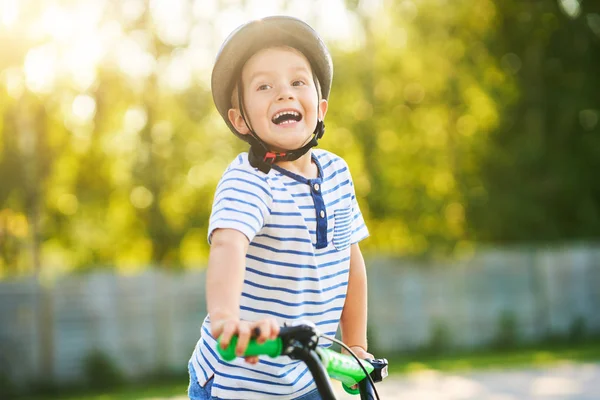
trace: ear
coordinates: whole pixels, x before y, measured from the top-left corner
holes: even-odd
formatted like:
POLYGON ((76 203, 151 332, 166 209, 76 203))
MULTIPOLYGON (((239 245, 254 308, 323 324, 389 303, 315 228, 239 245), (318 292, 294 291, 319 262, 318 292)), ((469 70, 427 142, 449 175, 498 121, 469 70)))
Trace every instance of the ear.
POLYGON ((323 99, 321 100, 320 100, 318 108, 318 119, 322 121, 324 118, 326 114, 328 108, 328 104, 327 100, 323 99))
POLYGON ((228 118, 230 122, 236 130, 238 132, 243 135, 249 134, 249 129, 239 110, 240 109, 232 108, 228 110, 228 118))

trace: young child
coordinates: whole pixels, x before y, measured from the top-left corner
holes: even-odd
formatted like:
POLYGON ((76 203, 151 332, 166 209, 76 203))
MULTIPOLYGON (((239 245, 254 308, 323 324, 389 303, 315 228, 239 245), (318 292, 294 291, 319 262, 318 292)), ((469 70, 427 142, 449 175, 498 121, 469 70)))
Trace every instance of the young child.
POLYGON ((190 399, 319 399, 312 377, 303 363, 288 358, 250 357, 224 362, 216 352, 216 338, 222 337, 222 346, 226 347, 234 334, 240 335, 235 353, 242 356, 254 329, 259 328, 258 342, 276 338, 280 325, 309 320, 324 334, 334 336, 340 325, 343 340, 361 358, 373 358, 367 351, 367 285, 364 261, 358 243, 368 235, 356 198, 348 166, 340 157, 323 150, 311 150, 323 134, 333 70, 329 52, 315 31, 302 21, 289 17, 277 16, 251 22, 240 27, 227 38, 217 57, 212 74, 212 92, 217 109, 233 133, 250 144, 249 152, 238 155, 225 171, 216 190, 209 227, 208 238, 211 247, 208 265, 206 287, 208 314, 201 327, 201 335, 189 362, 190 383, 189 394, 190 399))

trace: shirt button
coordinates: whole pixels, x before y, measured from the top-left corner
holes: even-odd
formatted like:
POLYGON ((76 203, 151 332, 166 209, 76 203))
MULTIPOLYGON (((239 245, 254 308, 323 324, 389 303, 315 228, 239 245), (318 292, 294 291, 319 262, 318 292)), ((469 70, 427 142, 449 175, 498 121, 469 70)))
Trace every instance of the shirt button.
POLYGON ((320 212, 320 217, 323 218, 325 217, 325 213, 322 209, 320 212))
POLYGON ((315 183, 313 187, 315 191, 316 191, 318 192, 320 188, 320 185, 317 183, 315 183))

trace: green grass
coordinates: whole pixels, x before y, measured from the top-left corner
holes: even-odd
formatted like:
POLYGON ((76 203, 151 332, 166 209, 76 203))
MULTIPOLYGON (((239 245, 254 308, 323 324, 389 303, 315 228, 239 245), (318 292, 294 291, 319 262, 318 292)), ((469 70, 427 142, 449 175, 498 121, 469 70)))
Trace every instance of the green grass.
POLYGON ((181 397, 185 398, 187 391, 188 380, 187 376, 182 376, 180 380, 170 380, 144 384, 128 385, 123 387, 110 389, 103 391, 87 391, 74 389, 59 391, 54 395, 25 397, 23 400, 31 400, 35 399, 46 400, 53 400, 57 399, 66 400, 120 400, 161 399, 175 397, 181 397))
POLYGON ((418 353, 394 356, 390 360, 390 374, 407 373, 427 369, 431 369, 443 371, 461 371, 495 369, 533 368, 554 365, 564 362, 577 362, 596 361, 600 360, 600 340, 570 345, 564 344, 552 344, 502 350, 490 350, 471 352, 440 354, 432 354, 418 353))
MULTIPOLYGON (((445 354, 421 353, 404 354, 388 357, 390 361, 390 374, 400 374, 427 369, 433 369, 443 371, 466 371, 490 369, 509 369, 547 366, 563 362, 577 362, 600 361, 600 340, 585 343, 542 345, 526 348, 519 348, 503 350, 492 350, 464 353, 445 354)), ((28 397, 22 400, 40 399, 45 400, 57 399, 66 400, 139 400, 161 399, 175 397, 185 398, 187 387, 187 376, 182 376, 143 385, 127 386, 99 392, 69 391, 54 395, 28 397)))

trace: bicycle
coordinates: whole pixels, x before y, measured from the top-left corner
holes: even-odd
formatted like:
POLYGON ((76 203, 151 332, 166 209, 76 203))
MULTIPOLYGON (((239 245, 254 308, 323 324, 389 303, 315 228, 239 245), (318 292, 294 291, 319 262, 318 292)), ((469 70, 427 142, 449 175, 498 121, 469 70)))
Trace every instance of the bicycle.
MULTIPOLYGON (((361 360, 343 343, 336 339, 320 334, 315 327, 308 324, 304 323, 298 325, 281 327, 278 338, 274 340, 268 340, 261 344, 252 338, 243 356, 255 356, 266 355, 273 357, 284 355, 304 362, 307 366, 312 375, 322 400, 336 400, 328 376, 342 382, 342 386, 347 393, 360 395, 361 400, 379 400, 379 396, 375 388, 375 382, 381 382, 388 374, 388 363, 386 359, 361 360), (318 347, 319 339, 325 339, 338 344, 346 349, 350 355, 345 355, 330 349, 318 347), (356 389, 351 387, 358 385, 356 389)), ((220 338, 217 342, 217 351, 224 360, 230 361, 236 358, 235 349, 237 342, 237 336, 234 336, 225 350, 220 347, 220 338)))

